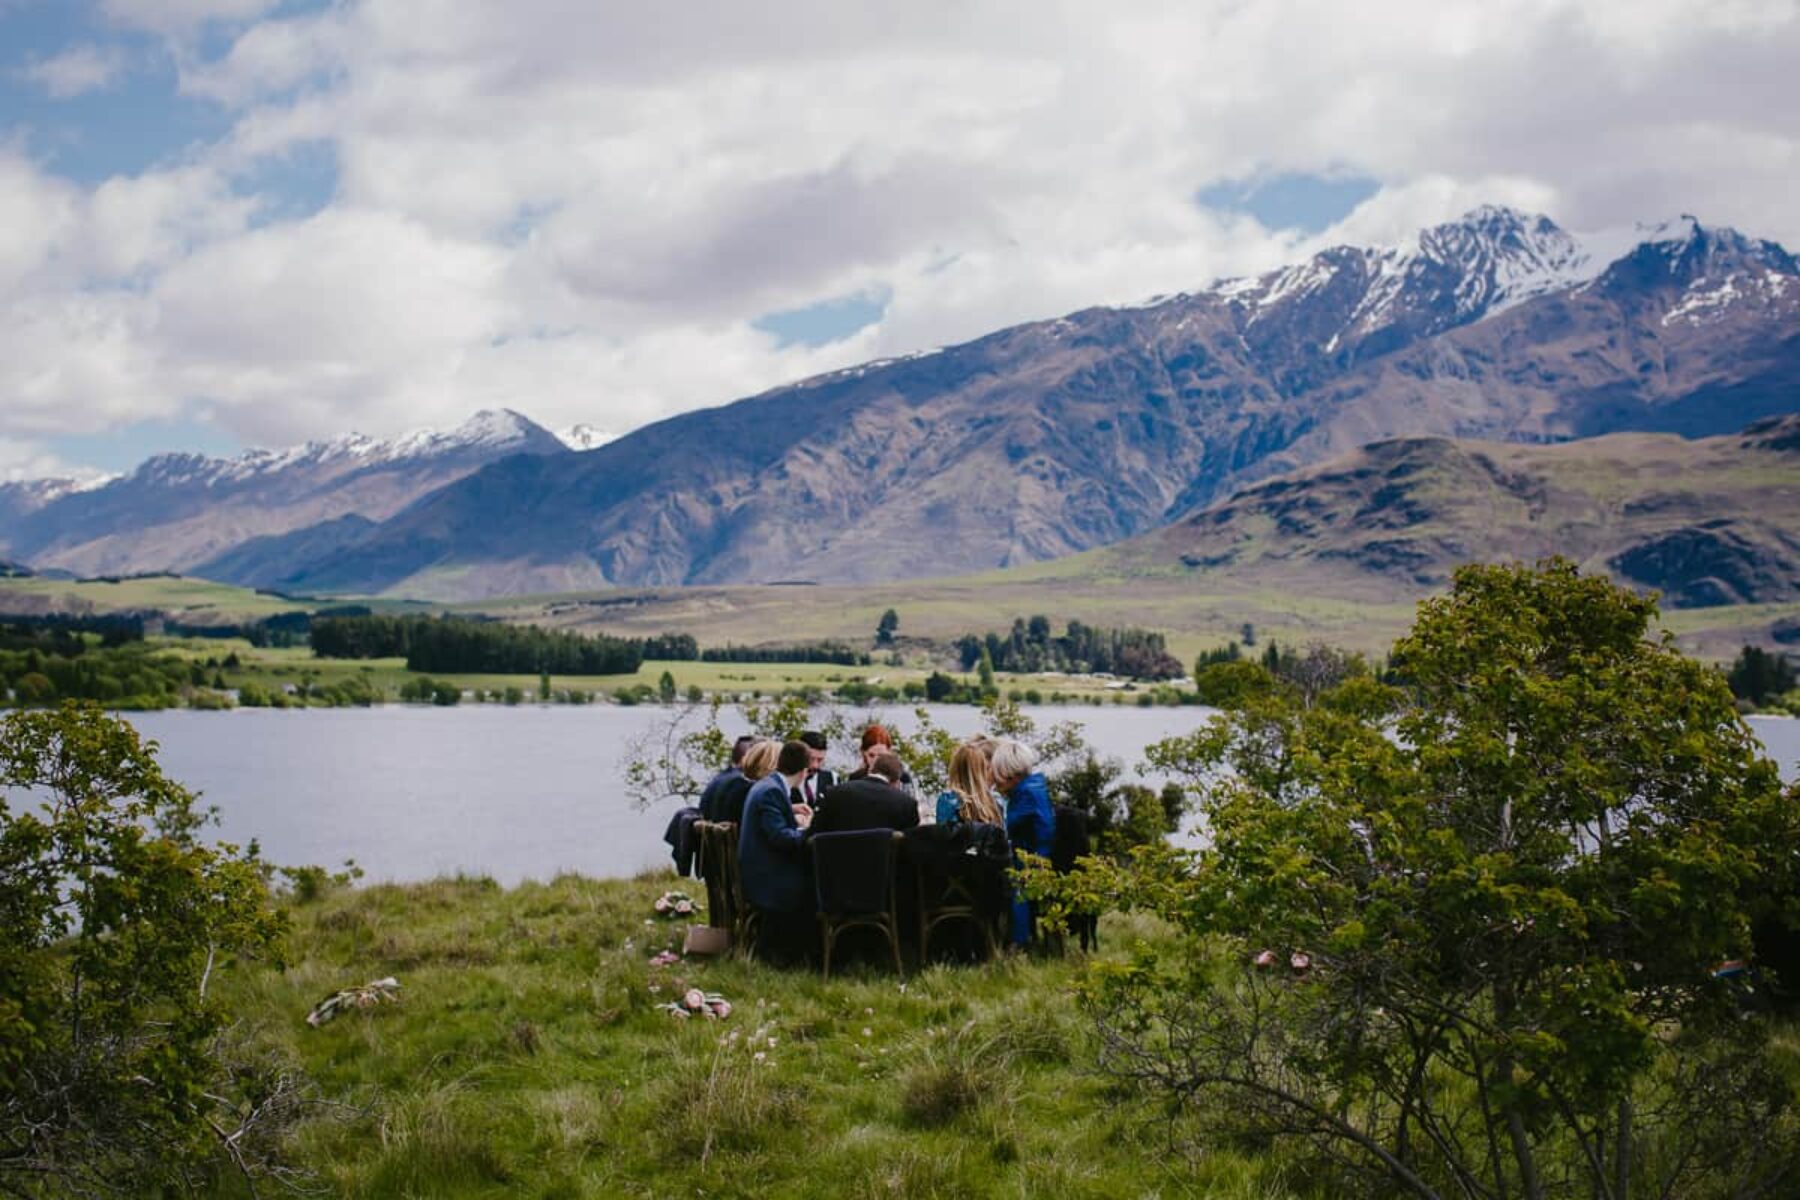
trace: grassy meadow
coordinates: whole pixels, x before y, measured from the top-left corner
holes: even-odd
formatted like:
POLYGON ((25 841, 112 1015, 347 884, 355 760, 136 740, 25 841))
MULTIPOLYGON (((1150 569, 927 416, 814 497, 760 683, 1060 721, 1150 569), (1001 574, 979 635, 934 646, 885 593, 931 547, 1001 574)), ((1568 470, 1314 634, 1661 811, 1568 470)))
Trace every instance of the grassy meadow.
MULTIPOLYGON (((328 1195, 354 1197, 1226 1197, 1310 1196, 1301 1166, 1273 1155, 1190 1145, 1153 1105, 1097 1075, 1070 985, 1085 965, 1080 956, 1012 959, 987 965, 939 965, 904 976, 862 963, 824 983, 815 971, 780 970, 734 958, 653 966, 650 957, 679 940, 680 925, 653 918, 652 901, 667 887, 704 895, 699 883, 662 875, 609 883, 568 876, 505 891, 479 878, 340 891, 297 907, 287 969, 238 964, 221 977, 222 998, 244 1017, 237 1034, 255 1048, 301 1065, 326 1102, 297 1132, 290 1150, 328 1195), (321 996, 391 974, 403 998, 309 1029, 303 1017, 321 996), (724 994, 736 1008, 726 1020, 678 1019, 656 1008, 691 987, 724 994)), ((1134 940, 1169 936, 1152 922, 1112 917, 1103 926, 1105 953, 1123 955, 1134 940)))

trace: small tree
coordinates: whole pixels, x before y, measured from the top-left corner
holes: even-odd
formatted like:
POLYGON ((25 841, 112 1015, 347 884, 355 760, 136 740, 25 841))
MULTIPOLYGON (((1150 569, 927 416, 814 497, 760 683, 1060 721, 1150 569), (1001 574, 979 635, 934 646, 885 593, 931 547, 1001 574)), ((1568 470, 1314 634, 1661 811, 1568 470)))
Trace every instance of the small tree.
POLYGON ((196 836, 207 820, 190 793, 165 777, 134 729, 91 705, 70 703, 57 710, 13 713, 0 722, 0 1030, 0 1193, 23 1195, 155 1194, 188 1187, 213 1163, 230 1162, 252 1174, 271 1165, 260 1158, 258 1124, 294 1101, 290 1090, 265 1092, 262 1101, 240 1106, 244 1090, 266 1084, 220 1061, 226 1016, 208 990, 213 975, 240 955, 274 955, 284 923, 271 908, 259 863, 232 847, 207 845, 196 836))
POLYGON ((1748 919, 1766 894, 1788 892, 1800 824, 1718 675, 1647 635, 1655 604, 1559 561, 1539 567, 1464 567, 1450 595, 1428 602, 1393 654, 1405 691, 1353 677, 1307 706, 1291 691, 1256 695, 1194 735, 1159 744, 1152 760, 1188 779, 1214 842, 1195 857, 1153 846, 1130 869, 1084 883, 1152 907, 1191 933, 1181 954, 1099 969, 1087 992, 1110 1070, 1171 1094, 1219 1124, 1264 1137, 1295 1137, 1380 1195, 1526 1198, 1792 1194, 1797 1158, 1788 1084, 1763 1061, 1761 1024, 1740 1020, 1733 992, 1712 978, 1713 964, 1748 951, 1748 919))
POLYGON ((996 694, 997 690, 994 665, 990 652, 984 647, 981 652, 978 664, 978 675, 980 691, 984 696, 996 694))
POLYGON ((926 700, 934 703, 943 702, 958 689, 956 680, 943 672, 934 671, 925 681, 926 700))
POLYGON ((899 625, 899 620, 896 610, 889 607, 882 615, 879 621, 876 634, 876 644, 884 647, 892 645, 899 625))
POLYGON ((660 702, 665 705, 673 704, 677 696, 677 684, 671 672, 665 669, 658 680, 658 692, 660 702))

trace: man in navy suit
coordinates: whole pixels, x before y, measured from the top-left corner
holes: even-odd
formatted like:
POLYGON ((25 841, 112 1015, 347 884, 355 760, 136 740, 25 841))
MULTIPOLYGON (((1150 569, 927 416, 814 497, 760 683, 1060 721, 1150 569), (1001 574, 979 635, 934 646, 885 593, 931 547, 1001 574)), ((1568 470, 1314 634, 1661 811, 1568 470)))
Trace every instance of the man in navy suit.
POLYGON ((781 746, 775 770, 752 786, 745 803, 739 835, 739 867, 743 897, 760 915, 759 953, 778 961, 809 957, 816 939, 814 894, 805 852, 806 830, 812 819, 811 808, 789 801, 808 768, 808 746, 794 739, 781 746))

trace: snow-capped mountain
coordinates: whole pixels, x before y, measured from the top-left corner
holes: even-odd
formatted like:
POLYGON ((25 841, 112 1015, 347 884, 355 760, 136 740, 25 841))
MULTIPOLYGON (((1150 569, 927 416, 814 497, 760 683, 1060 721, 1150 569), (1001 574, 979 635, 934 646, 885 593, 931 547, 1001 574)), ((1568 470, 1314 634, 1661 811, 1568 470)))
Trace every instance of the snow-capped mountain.
POLYGON ((6 555, 38 565, 89 574, 160 570, 199 570, 253 540, 275 537, 324 521, 346 531, 387 518, 426 493, 510 454, 547 455, 568 452, 555 436, 512 410, 489 410, 448 431, 424 429, 383 440, 354 433, 279 450, 255 449, 229 459, 182 453, 155 455, 125 475, 84 485, 55 480, 15 486, 17 501, 9 512, 6 493, 0 491, 0 547, 6 555))
POLYGON ((617 439, 618 434, 601 430, 589 424, 581 423, 558 430, 555 435, 565 446, 576 451, 585 451, 595 449, 617 439))
POLYGON ((59 477, 0 482, 0 529, 17 520, 65 496, 103 487, 119 476, 115 474, 81 478, 59 477))
POLYGON ((473 456, 483 458, 510 453, 553 452, 557 438, 517 412, 504 410, 482 410, 449 432, 422 428, 383 441, 354 432, 327 440, 314 440, 280 450, 252 449, 228 459, 187 453, 154 455, 124 478, 174 485, 231 486, 292 471, 319 469, 362 469, 411 461, 473 456))
POLYGON ((1597 276, 1612 260, 1547 219, 1486 205, 1459 220, 1422 231, 1410 243, 1395 247, 1335 247, 1301 263, 1256 277, 1223 281, 1208 292, 1229 301, 1242 312, 1247 329, 1303 307, 1336 298, 1343 302, 1324 305, 1328 316, 1342 316, 1342 321, 1319 346, 1328 355, 1341 345, 1405 324, 1412 335, 1427 334, 1495 314, 1531 298, 1582 283, 1597 276))
MULTIPOLYGON (((359 491, 294 492, 273 522, 257 507, 287 494, 276 482, 331 474, 239 466, 260 481, 240 507, 220 502, 232 488, 164 489, 196 498, 193 521, 146 525, 132 509, 131 479, 47 506, 24 522, 38 540, 12 546, 10 557, 89 572, 120 560, 288 589, 458 597, 627 584, 889 580, 1005 567, 1113 543, 1193 513, 1249 484, 1389 438, 1420 435, 1546 443, 1630 430, 1719 435, 1800 407, 1800 270, 1782 247, 1688 219, 1620 233, 1575 236, 1541 216, 1485 207, 1391 248, 1334 247, 1292 267, 1137 306, 1096 308, 1000 331, 964 344, 844 370, 645 427, 580 454, 538 429, 531 454, 486 445, 478 454, 419 459, 457 469, 344 472, 359 491)), ((1399 506, 1367 517, 1402 528, 1411 517, 1399 506)))

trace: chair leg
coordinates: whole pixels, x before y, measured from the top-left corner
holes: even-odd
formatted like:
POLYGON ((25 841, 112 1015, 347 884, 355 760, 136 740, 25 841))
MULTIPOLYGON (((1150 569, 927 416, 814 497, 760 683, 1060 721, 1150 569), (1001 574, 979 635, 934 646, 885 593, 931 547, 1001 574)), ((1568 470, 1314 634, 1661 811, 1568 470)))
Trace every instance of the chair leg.
POLYGON ((830 921, 821 916, 822 956, 822 980, 829 981, 833 946, 835 941, 835 929, 830 921))
POLYGON ((885 928, 892 948, 897 975, 903 977, 904 973, 897 930, 897 922, 890 922, 885 928))

